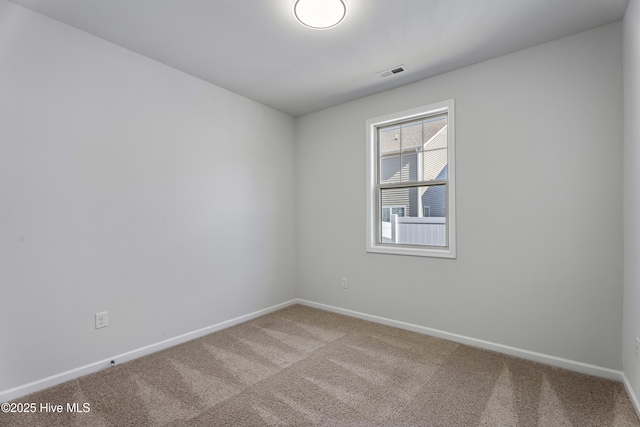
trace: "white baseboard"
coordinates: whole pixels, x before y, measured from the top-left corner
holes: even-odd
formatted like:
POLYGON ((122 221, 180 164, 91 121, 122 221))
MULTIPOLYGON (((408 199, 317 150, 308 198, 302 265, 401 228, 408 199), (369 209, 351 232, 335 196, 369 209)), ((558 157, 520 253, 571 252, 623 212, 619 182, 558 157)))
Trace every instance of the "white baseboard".
POLYGON ((623 382, 623 373, 620 371, 534 352, 465 336, 404 322, 332 306, 297 298, 297 303, 308 306, 386 325, 448 340, 529 360, 581 373, 623 382))
POLYGON ((637 415, 640 420, 640 403, 637 396, 634 391, 628 379, 624 373, 623 371, 622 376, 622 381, 625 387, 627 393, 635 409, 637 415))
POLYGON ((112 360, 121 363, 136 359, 159 351, 203 336, 244 322, 295 304, 299 304, 403 329, 513 356, 573 371, 618 381, 623 383, 638 416, 640 419, 640 403, 626 376, 620 371, 521 349, 413 324, 310 301, 302 299, 295 299, 245 315, 187 333, 80 367, 20 386, 0 392, 0 402, 6 402, 101 370, 110 366, 112 360))
POLYGON ((296 303, 361 319, 444 339, 525 359, 585 374, 609 379, 623 383, 624 387, 640 420, 640 402, 624 372, 553 356, 521 349, 439 330, 373 315, 301 299, 297 299, 296 303))
POLYGON ((291 300, 286 302, 279 304, 203 328, 168 339, 99 361, 64 372, 39 380, 23 385, 6 390, 0 392, 0 402, 7 402, 32 393, 99 371, 111 366, 111 360, 119 364, 145 356, 159 351, 209 334, 250 320, 297 303, 297 300, 291 300))

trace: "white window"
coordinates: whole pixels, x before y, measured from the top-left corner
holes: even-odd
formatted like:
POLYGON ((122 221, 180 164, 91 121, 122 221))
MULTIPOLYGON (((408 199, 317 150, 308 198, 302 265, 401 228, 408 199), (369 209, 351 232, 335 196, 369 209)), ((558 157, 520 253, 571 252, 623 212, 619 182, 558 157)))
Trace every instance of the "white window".
POLYGON ((367 252, 455 258, 455 175, 454 100, 443 102, 381 117, 367 120, 367 252))

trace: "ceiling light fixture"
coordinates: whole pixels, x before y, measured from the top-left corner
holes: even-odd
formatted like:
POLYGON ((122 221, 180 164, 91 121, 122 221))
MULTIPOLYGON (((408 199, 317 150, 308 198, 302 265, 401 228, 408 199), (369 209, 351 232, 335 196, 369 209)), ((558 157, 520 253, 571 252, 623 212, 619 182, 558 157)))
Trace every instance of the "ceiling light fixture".
POLYGON ((295 0, 293 8, 293 12, 297 20, 304 25, 313 29, 326 29, 334 27, 344 20, 347 12, 346 0, 295 0))

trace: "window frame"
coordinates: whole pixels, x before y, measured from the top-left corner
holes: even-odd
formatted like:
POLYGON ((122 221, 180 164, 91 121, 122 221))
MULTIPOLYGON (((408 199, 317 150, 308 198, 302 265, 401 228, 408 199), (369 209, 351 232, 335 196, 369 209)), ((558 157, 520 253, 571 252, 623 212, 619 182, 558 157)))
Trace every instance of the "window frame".
POLYGON ((443 101, 366 120, 366 174, 367 179, 366 208, 366 252, 400 255, 419 256, 456 259, 457 255, 456 246, 456 209, 455 186, 455 103, 453 99, 443 101), (379 162, 378 143, 378 128, 412 120, 438 115, 447 112, 447 164, 446 205, 447 247, 381 243, 380 238, 381 201, 379 196, 380 192, 380 187, 378 183, 379 162))

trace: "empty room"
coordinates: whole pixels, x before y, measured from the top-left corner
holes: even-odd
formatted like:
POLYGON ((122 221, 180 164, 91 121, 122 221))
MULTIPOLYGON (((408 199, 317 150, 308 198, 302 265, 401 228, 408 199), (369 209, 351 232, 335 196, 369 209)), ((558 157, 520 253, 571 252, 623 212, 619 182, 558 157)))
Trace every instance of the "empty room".
POLYGON ((640 0, 143 0, 0 0, 0 426, 640 426, 640 0))

